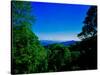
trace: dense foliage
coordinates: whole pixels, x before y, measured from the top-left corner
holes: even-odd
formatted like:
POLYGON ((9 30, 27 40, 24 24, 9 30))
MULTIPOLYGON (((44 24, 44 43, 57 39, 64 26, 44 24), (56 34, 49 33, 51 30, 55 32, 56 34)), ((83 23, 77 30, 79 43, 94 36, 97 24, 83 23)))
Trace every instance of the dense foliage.
POLYGON ((76 43, 76 44, 68 46, 65 46, 61 44, 53 44, 46 46, 42 46, 39 41, 38 38, 33 32, 31 28, 31 27, 35 21, 35 17, 32 15, 31 14, 31 4, 28 2, 12 1, 12 38, 12 72, 13 74, 26 73, 46 72, 50 72, 65 71, 77 70, 92 69, 96 69, 97 67, 97 30, 96 13, 97 7, 90 7, 90 8, 87 13, 87 17, 85 18, 84 25, 80 34, 78 34, 78 37, 81 37, 81 41, 76 43))
POLYGON ((88 11, 87 14, 87 15, 84 21, 84 25, 82 29, 82 31, 79 35, 78 33, 78 37, 80 37, 82 41, 81 41, 79 45, 80 47, 81 56, 80 59, 80 65, 82 68, 89 69, 96 69, 97 67, 97 7, 95 6, 91 6, 88 11))
POLYGON ((97 34, 97 7, 95 6, 91 6, 88 11, 85 19, 83 23, 84 23, 84 25, 82 29, 82 31, 79 35, 78 33, 78 37, 82 38, 80 39, 85 39, 96 36, 97 34))
POLYGON ((66 66, 66 70, 70 69, 69 68, 69 65, 71 61, 71 53, 69 49, 61 44, 54 44, 50 45, 46 47, 48 50, 48 71, 61 71, 65 70, 64 67, 65 66, 66 66), (67 63, 67 64, 66 65, 66 63, 67 63))
POLYGON ((45 47, 43 47, 39 44, 38 37, 32 32, 31 27, 32 23, 31 25, 31 21, 34 22, 34 21, 35 20, 30 17, 34 17, 30 15, 31 8, 30 3, 26 2, 22 2, 14 1, 12 3, 12 31, 13 29, 12 36, 13 37, 12 44, 13 42, 12 51, 12 73, 28 73, 39 72, 43 72, 45 68, 46 71, 46 67, 43 66, 45 66, 47 61, 46 60, 47 54, 44 48, 45 47))

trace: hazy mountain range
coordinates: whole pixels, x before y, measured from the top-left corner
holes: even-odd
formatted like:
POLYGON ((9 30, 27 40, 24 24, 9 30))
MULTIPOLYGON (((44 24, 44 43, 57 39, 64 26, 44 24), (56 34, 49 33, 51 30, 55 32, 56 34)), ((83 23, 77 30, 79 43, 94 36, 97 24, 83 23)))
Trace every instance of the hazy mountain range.
POLYGON ((47 40, 40 40, 40 44, 44 46, 46 46, 52 44, 57 44, 55 43, 60 44, 62 44, 66 46, 68 46, 76 43, 78 41, 73 40, 65 41, 59 41, 47 40))

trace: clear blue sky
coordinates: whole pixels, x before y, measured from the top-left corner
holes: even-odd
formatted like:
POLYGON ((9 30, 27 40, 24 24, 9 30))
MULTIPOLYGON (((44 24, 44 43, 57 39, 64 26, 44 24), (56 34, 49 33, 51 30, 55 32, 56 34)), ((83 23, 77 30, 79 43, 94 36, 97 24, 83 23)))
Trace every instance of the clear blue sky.
POLYGON ((78 33, 80 33, 83 25, 82 21, 83 22, 86 15, 86 13, 88 10, 90 6, 86 5, 80 5, 66 4, 46 3, 37 2, 33 2, 32 5, 32 14, 36 17, 36 21, 34 25, 33 23, 33 27, 32 29, 39 38, 39 40, 56 40, 60 41, 75 40, 79 40, 77 36, 78 33))

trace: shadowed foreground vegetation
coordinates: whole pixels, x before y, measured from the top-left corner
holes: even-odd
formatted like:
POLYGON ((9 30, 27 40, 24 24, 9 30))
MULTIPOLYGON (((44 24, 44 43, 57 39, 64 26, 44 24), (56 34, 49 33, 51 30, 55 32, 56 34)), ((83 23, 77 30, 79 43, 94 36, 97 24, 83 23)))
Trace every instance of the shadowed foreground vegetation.
POLYGON ((31 12, 31 6, 30 2, 14 1, 13 0, 11 4, 12 6, 12 56, 11 73, 14 74, 19 74, 32 73, 49 72, 67 71, 80 70, 97 69, 97 7, 95 6, 91 6, 87 12, 86 17, 83 23, 84 23, 84 25, 82 29, 82 32, 79 33, 78 36, 81 40, 82 41, 76 42, 76 44, 68 46, 65 46, 61 44, 53 44, 46 46, 42 46, 39 41, 37 36, 32 32, 32 25, 36 20, 34 16, 30 14, 31 12))

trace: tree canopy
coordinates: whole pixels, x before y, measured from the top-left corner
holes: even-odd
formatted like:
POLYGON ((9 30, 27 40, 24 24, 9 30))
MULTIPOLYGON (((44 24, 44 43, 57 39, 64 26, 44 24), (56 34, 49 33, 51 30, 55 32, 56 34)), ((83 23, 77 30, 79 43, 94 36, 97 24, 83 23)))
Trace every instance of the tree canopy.
POLYGON ((82 31, 79 35, 78 33, 78 37, 81 37, 79 38, 84 39, 98 35, 97 34, 97 7, 95 6, 91 6, 88 11, 85 19, 83 23, 84 23, 84 25, 82 29, 82 31))
POLYGON ((80 34, 78 34, 78 37, 81 38, 81 41, 77 41, 75 44, 67 46, 68 45, 63 45, 62 43, 58 43, 52 44, 45 46, 41 45, 39 40, 38 39, 38 38, 32 30, 32 24, 33 26, 36 20, 35 18, 36 18, 31 12, 32 9, 31 4, 30 2, 20 1, 13 1, 11 2, 12 14, 12 51, 12 56, 11 69, 12 74, 20 74, 31 73, 48 72, 66 71, 75 70, 92 69, 96 69, 97 65, 97 7, 95 6, 91 6, 88 11, 86 15, 85 19, 83 23, 84 25, 80 34))
POLYGON ((78 36, 81 40, 78 46, 81 48, 79 49, 81 53, 80 60, 80 66, 84 68, 85 69, 96 69, 97 67, 97 6, 91 6, 87 12, 87 14, 83 23, 84 23, 84 25, 82 29, 82 31, 79 35, 78 33, 78 36), (87 66, 89 67, 86 67, 87 66))
POLYGON ((35 20, 35 16, 34 18, 30 13, 31 9, 31 4, 29 2, 17 1, 12 1, 11 5, 12 3, 12 39, 13 37, 12 41, 13 45, 12 46, 12 73, 28 73, 39 72, 44 71, 44 68, 46 69, 45 65, 47 64, 45 64, 46 60, 45 59, 47 55, 45 50, 40 44, 38 40, 38 37, 32 32, 31 25, 32 27, 31 21, 33 24, 35 20), (41 66, 42 65, 44 65, 44 67, 41 66))

